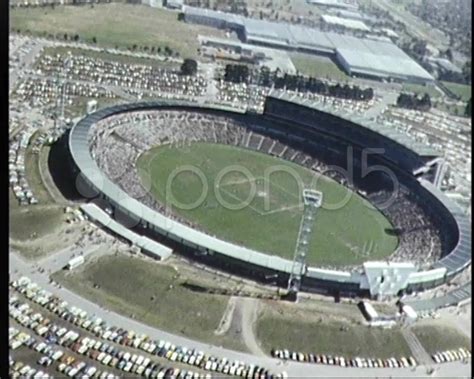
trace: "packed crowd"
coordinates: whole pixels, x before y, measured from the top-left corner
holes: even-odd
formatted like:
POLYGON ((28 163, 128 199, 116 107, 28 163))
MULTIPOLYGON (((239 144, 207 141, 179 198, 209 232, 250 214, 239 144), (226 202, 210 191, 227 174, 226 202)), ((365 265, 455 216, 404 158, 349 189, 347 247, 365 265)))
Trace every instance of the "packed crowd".
POLYGON ((380 210, 390 221, 394 229, 398 231, 399 243, 398 247, 394 254, 390 257, 391 261, 405 262, 409 261, 414 263, 419 267, 425 269, 429 268, 442 254, 442 246, 440 236, 440 232, 421 207, 410 196, 406 191, 401 190, 395 193, 383 190, 378 192, 368 195, 368 199, 376 206, 380 206, 380 210))
MULTIPOLYGON (((89 135, 89 144, 92 155, 102 171, 132 197, 157 210, 194 228, 200 227, 180 218, 153 197, 142 184, 134 163, 141 154, 153 147, 166 144, 181 146, 196 142, 208 142, 232 145, 254 150, 291 161, 329 177, 346 186, 352 185, 336 171, 330 170, 324 159, 316 153, 322 147, 314 143, 311 156, 285 143, 289 137, 278 139, 263 135, 258 132, 258 125, 246 125, 235 119, 194 112, 170 111, 148 111, 110 117, 94 125, 89 135)), ((389 259, 397 261, 410 261, 423 268, 429 267, 442 253, 442 246, 439 231, 423 209, 411 198, 407 190, 400 191, 387 208, 382 210, 386 216, 400 233, 400 242, 397 249, 389 259)), ((373 204, 383 203, 390 194, 384 191, 368 196, 373 204)))
POLYGON ((189 370, 165 367, 153 360, 153 356, 158 356, 173 362, 177 362, 194 367, 200 370, 239 377, 250 378, 255 376, 267 378, 281 378, 282 374, 273 374, 262 367, 209 355, 197 350, 175 345, 163 340, 152 340, 150 337, 112 326, 100 318, 69 304, 56 296, 43 289, 26 277, 10 282, 10 288, 46 310, 76 326, 82 329, 81 333, 69 328, 58 325, 39 312, 35 312, 27 303, 14 296, 10 296, 9 305, 10 316, 20 324, 32 330, 51 345, 58 345, 93 359, 111 367, 111 361, 115 362, 113 367, 128 374, 134 373, 141 376, 156 378, 158 372, 165 372, 177 378, 207 378, 211 375, 205 375, 189 370), (125 348, 136 349, 135 353, 125 348))
POLYGON ((382 368, 413 367, 417 365, 416 361, 413 357, 389 358, 385 359, 365 358, 356 357, 350 358, 335 355, 306 353, 296 352, 283 349, 285 350, 272 350, 272 354, 274 357, 286 360, 292 360, 302 362, 330 365, 337 365, 343 367, 374 368, 382 368))

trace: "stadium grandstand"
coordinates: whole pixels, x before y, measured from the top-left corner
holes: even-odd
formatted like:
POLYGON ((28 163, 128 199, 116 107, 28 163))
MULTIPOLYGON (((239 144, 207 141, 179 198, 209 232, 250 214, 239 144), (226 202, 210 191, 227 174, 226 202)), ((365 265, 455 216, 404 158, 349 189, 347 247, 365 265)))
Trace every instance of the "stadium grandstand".
POLYGON ((396 136, 385 136, 383 130, 280 98, 267 97, 263 114, 240 112, 214 106, 204 106, 189 102, 159 101, 125 104, 99 110, 83 119, 71 129, 68 142, 72 168, 87 191, 89 200, 104 209, 112 209, 110 215, 123 224, 173 250, 212 266, 264 282, 286 286, 292 265, 290 260, 250 249, 205 233, 200 226, 181 217, 152 197, 139 179, 135 162, 141 154, 153 147, 162 145, 187 146, 197 141, 235 146, 275 156, 293 162, 326 176, 361 194, 389 219, 399 237, 399 245, 386 262, 369 262, 356 266, 328 267, 308 267, 302 281, 302 289, 311 292, 378 297, 390 296, 433 288, 446 282, 470 265, 471 233, 464 214, 432 184, 433 172, 426 170, 423 176, 413 174, 436 157, 436 153, 396 136), (363 176, 362 164, 365 159, 368 166, 389 167, 399 184, 399 191, 394 191, 393 178, 382 169, 363 176), (337 165, 353 173, 349 180, 329 168, 337 165), (367 148, 376 148, 384 145, 384 153, 366 155, 367 148), (353 149, 352 161, 347 160, 347 146, 353 149), (395 192, 389 207, 383 203, 395 192))

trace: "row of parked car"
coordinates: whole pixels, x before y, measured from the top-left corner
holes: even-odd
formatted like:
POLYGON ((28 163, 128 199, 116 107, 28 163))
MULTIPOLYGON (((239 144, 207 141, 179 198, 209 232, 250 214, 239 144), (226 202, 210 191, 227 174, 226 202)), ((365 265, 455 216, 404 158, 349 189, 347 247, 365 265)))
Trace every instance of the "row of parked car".
POLYGON ((87 312, 69 304, 61 299, 42 289, 28 278, 24 277, 10 283, 11 287, 29 299, 69 322, 93 334, 97 339, 94 344, 94 349, 108 351, 112 348, 110 342, 144 351, 150 354, 165 358, 173 362, 178 362, 199 368, 203 370, 247 378, 285 378, 286 373, 273 374, 263 367, 234 360, 216 357, 197 350, 175 345, 163 340, 154 340, 146 335, 137 333, 113 326, 108 325, 105 321, 98 317, 88 315, 87 312))
POLYGON ((12 379, 20 379, 18 378, 25 379, 23 378, 30 379, 50 379, 54 378, 47 373, 46 373, 41 370, 37 370, 29 365, 19 361, 15 361, 14 359, 10 358, 9 363, 9 377, 12 379))
POLYGON ((12 297, 9 306, 10 317, 25 327, 32 329, 39 335, 39 330, 48 329, 40 335, 47 341, 35 341, 29 346, 30 340, 27 345, 39 353, 46 355, 42 360, 42 364, 48 365, 52 363, 54 356, 59 362, 58 370, 63 374, 73 378, 91 377, 98 369, 88 366, 85 362, 63 354, 52 353, 52 345, 57 344, 72 351, 77 354, 85 356, 106 366, 120 370, 128 374, 135 374, 149 378, 162 378, 166 376, 187 379, 211 379, 211 374, 201 374, 196 372, 163 366, 142 355, 131 353, 109 344, 81 335, 77 332, 55 324, 38 312, 34 311, 28 304, 12 297), (50 352, 54 355, 49 356, 50 352))
MULTIPOLYGON (((112 374, 105 370, 99 370, 93 365, 88 365, 84 362, 76 360, 73 356, 66 354, 61 350, 53 347, 50 345, 38 340, 26 333, 18 331, 16 328, 9 327, 10 347, 13 341, 23 340, 23 345, 43 355, 38 359, 37 364, 47 368, 56 362, 60 362, 56 369, 61 373, 79 378, 110 379, 118 379, 118 376, 112 374)), ((21 378, 44 379, 53 378, 48 373, 32 368, 22 362, 16 362, 10 359, 10 377, 15 378, 21 378)))
POLYGON ((374 368, 383 368, 412 367, 416 366, 417 364, 416 360, 411 356, 407 358, 403 357, 398 359, 394 358, 383 359, 363 358, 357 357, 351 358, 347 358, 340 356, 335 356, 324 354, 303 353, 291 351, 285 349, 283 350, 272 350, 272 356, 284 360, 292 360, 302 362, 331 365, 335 365, 343 367, 374 368))
POLYGON ((457 349, 450 350, 439 352, 438 352, 432 355, 432 359, 437 363, 451 362, 454 361, 462 360, 466 360, 471 357, 471 352, 467 349, 463 348, 459 348, 457 349))

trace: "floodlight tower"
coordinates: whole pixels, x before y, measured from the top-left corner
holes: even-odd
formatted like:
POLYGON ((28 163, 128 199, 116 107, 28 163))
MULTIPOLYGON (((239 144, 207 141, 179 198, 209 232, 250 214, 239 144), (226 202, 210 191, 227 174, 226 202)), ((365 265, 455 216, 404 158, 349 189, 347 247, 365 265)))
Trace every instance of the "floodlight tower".
POLYGON ((309 189, 303 189, 303 195, 304 209, 301 221, 293 259, 292 268, 288 284, 288 290, 289 294, 296 295, 300 289, 302 276, 305 274, 307 268, 306 265, 306 258, 312 233, 317 210, 321 207, 323 196, 322 192, 309 189))
POLYGON ((58 84, 61 86, 60 93, 59 111, 60 123, 60 127, 63 127, 65 124, 64 117, 65 95, 65 91, 67 83, 67 69, 71 64, 71 54, 69 51, 67 56, 63 63, 62 72, 63 80, 58 80, 58 84))

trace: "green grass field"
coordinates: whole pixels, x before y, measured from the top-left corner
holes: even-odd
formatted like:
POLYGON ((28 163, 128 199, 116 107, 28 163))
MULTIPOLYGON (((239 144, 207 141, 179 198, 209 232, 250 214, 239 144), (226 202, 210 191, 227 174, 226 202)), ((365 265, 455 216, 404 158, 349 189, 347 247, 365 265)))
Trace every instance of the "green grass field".
POLYGON ((53 274, 54 279, 76 292, 112 310, 128 316, 134 315, 136 319, 153 326, 198 340, 241 350, 245 349, 239 340, 224 336, 215 336, 214 331, 218 326, 227 304, 229 297, 195 292, 181 285, 187 281, 199 284, 199 278, 191 278, 185 273, 176 270, 171 266, 154 263, 147 260, 120 255, 116 256, 111 255, 102 257, 89 263, 83 269, 69 273, 63 271, 53 274), (96 284, 100 288, 93 288, 96 284))
POLYGON ((433 86, 431 85, 425 85, 409 83, 404 83, 402 86, 402 90, 403 92, 414 93, 418 95, 424 95, 426 92, 430 97, 431 98, 436 98, 441 96, 440 92, 433 86))
POLYGON ((424 324, 415 325, 412 330, 422 344, 425 349, 430 355, 440 351, 455 349, 462 347, 471 350, 471 342, 468 337, 455 328, 445 325, 443 325, 439 322, 428 322, 424 324))
POLYGON ((471 86, 470 85, 466 85, 448 82, 443 81, 443 84, 451 91, 455 94, 459 96, 460 96, 461 100, 466 102, 471 98, 472 94, 471 86))
POLYGON ((176 212, 187 219, 200 225, 203 229, 224 239, 264 252, 292 259, 302 213, 301 200, 301 190, 303 186, 310 186, 324 192, 323 208, 319 210, 307 262, 314 265, 335 265, 359 264, 368 259, 382 259, 392 253, 397 245, 397 238, 386 233, 391 226, 388 220, 361 197, 326 177, 316 175, 299 165, 261 153, 231 146, 202 143, 196 143, 186 147, 157 147, 145 153, 139 158, 137 165, 144 184, 152 182, 151 191, 161 202, 168 202, 176 212), (182 172, 173 177, 173 170, 194 164, 202 173, 202 179, 194 172, 182 172), (279 166, 302 180, 301 184, 287 172, 281 171, 265 176, 266 170, 279 166), (250 178, 237 171, 225 173, 233 165, 248 171, 250 178), (202 180, 210 187, 204 194, 202 180), (338 209, 323 209, 339 204, 338 209))
POLYGON ((60 226, 64 219, 64 212, 62 206, 50 205, 41 205, 41 204, 24 207, 19 206, 17 201, 14 197, 13 193, 9 190, 10 194, 9 221, 10 221, 9 230, 9 237, 18 241, 23 241, 33 238, 39 238, 54 232, 55 229, 60 226))
POLYGON ((295 67, 301 74, 317 78, 328 79, 332 79, 338 81, 347 81, 352 78, 343 71, 332 61, 329 58, 313 56, 308 54, 300 53, 290 53, 291 59, 295 67))
POLYGON ((53 9, 48 7, 40 8, 14 8, 10 10, 9 18, 11 30, 19 30, 23 33, 63 35, 65 33, 78 34, 82 41, 91 42, 95 36, 98 46, 128 48, 134 45, 141 46, 169 47, 174 51, 179 51, 182 57, 193 57, 197 55, 198 42, 197 35, 202 34, 224 36, 223 32, 212 28, 184 23, 177 20, 177 13, 162 9, 158 9, 143 5, 135 5, 119 3, 110 3, 108 4, 94 4, 94 6, 57 6, 53 9))
MULTIPOLYGON (((373 328, 335 319, 322 315, 319 320, 311 320, 312 316, 302 314, 298 317, 291 313, 281 311, 285 309, 281 306, 274 309, 266 307, 259 318, 256 327, 257 338, 265 352, 270 352, 271 349, 287 349, 301 352, 321 354, 342 355, 349 358, 358 356, 362 357, 383 358, 407 356, 411 355, 410 350, 399 329, 395 328, 388 330, 373 328)), ((354 305, 354 313, 358 312, 354 305)))
POLYGON ((454 104, 448 105, 441 101, 439 102, 434 103, 434 107, 439 110, 445 112, 446 112, 452 115, 460 117, 466 117, 465 114, 466 105, 460 105, 454 104))

